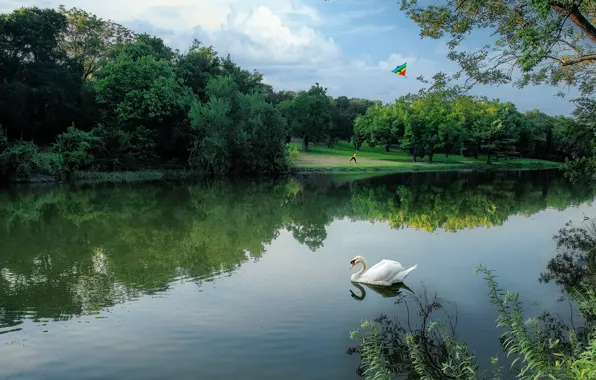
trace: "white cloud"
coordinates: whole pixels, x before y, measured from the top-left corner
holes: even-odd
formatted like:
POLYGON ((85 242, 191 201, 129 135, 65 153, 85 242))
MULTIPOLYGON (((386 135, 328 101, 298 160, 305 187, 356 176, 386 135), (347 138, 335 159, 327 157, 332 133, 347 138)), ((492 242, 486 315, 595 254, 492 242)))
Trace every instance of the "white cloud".
POLYGON ((330 38, 325 37, 307 25, 291 26, 286 23, 282 14, 276 13, 270 8, 263 6, 258 6, 246 11, 240 11, 231 13, 226 24, 222 25, 221 30, 209 32, 208 36, 216 48, 223 45, 233 54, 242 59, 247 59, 252 62, 299 63, 309 62, 315 64, 338 57, 340 53, 339 46, 330 38))
MULTIPOLYGON (((126 1, 106 0, 99 2, 88 0, 52 0, 47 6, 56 7, 62 2, 67 8, 76 6, 105 19, 111 19, 135 29, 159 36, 172 47, 186 50, 193 38, 197 38, 205 44, 214 46, 220 54, 230 54, 237 63, 250 70, 255 69, 264 74, 268 82, 278 89, 306 89, 316 82, 328 88, 330 94, 336 96, 365 97, 389 101, 401 95, 418 90, 422 84, 415 79, 418 75, 431 76, 437 71, 438 65, 428 60, 419 59, 414 55, 402 56, 395 54, 380 62, 361 57, 347 57, 333 38, 322 33, 321 27, 328 24, 343 28, 367 17, 381 14, 386 9, 364 6, 359 10, 337 14, 327 19, 317 10, 301 0, 134 0, 126 1), (394 75, 391 71, 395 66, 408 61, 408 79, 394 75)), ((393 29, 395 26, 365 25, 359 24, 343 34, 361 34, 393 29)), ((11 0, 10 7, 18 8, 21 4, 11 0)), ((321 7, 331 4, 321 2, 321 7)))
POLYGON ((418 58, 413 55, 404 56, 399 54, 392 54, 385 60, 374 62, 356 59, 345 61, 338 61, 326 66, 310 70, 307 66, 290 75, 284 70, 278 67, 274 68, 268 67, 270 74, 266 76, 267 81, 275 87, 284 88, 295 90, 306 89, 316 82, 327 88, 330 95, 335 96, 361 97, 378 100, 391 101, 410 92, 416 92, 423 87, 422 83, 416 80, 417 76, 422 75, 428 77, 439 71, 439 63, 425 59, 418 58), (397 76, 391 72, 396 66, 407 62, 407 77, 397 76))

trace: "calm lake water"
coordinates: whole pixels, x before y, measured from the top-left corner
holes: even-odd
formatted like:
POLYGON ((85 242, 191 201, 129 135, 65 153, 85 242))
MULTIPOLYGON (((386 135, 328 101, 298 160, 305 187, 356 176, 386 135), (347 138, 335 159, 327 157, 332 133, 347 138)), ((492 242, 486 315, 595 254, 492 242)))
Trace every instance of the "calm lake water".
MULTIPOLYGON (((356 255, 363 255, 371 265, 384 258, 400 261, 406 267, 418 264, 405 283, 416 294, 436 295, 458 306, 458 338, 469 341, 471 349, 484 359, 500 352, 494 309, 489 302, 484 280, 473 272, 480 262, 497 272, 501 287, 521 292, 530 316, 548 310, 568 314, 570 305, 557 301, 561 291, 556 285, 537 282, 556 250, 552 236, 570 220, 581 225, 583 214, 595 216, 594 189, 570 185, 555 171, 540 172, 407 174, 357 180, 317 175, 266 182, 192 184, 94 185, 71 187, 22 187, 0 190, 0 379, 357 379, 358 356, 345 352, 356 344, 348 338, 350 330, 382 314, 405 317, 406 306, 395 302, 397 292, 386 294, 350 283, 349 261, 356 255)), ((416 312, 410 303, 411 322, 416 324, 416 312)))

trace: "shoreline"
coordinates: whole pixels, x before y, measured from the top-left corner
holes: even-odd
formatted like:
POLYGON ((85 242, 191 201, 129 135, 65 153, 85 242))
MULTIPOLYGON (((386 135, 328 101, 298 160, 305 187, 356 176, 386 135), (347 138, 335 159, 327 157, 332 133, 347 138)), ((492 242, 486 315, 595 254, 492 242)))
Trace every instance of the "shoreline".
MULTIPOLYGON (((450 172, 497 171, 517 171, 558 169, 562 168, 562 163, 527 163, 523 164, 505 163, 496 163, 490 164, 482 163, 458 164, 429 163, 406 164, 398 166, 391 165, 385 166, 363 166, 359 167, 355 165, 353 167, 339 166, 322 167, 314 166, 295 166, 280 175, 319 173, 378 173, 382 175, 394 173, 417 173, 450 172)), ((71 178, 67 179, 44 175, 35 175, 29 178, 21 178, 7 183, 7 185, 40 185, 73 184, 77 185, 117 183, 137 183, 161 181, 176 181, 193 180, 212 177, 205 172, 180 169, 176 170, 148 170, 107 172, 88 171, 74 172, 71 178)))
POLYGON ((524 164, 504 163, 495 163, 489 164, 483 163, 461 164, 444 164, 440 163, 432 164, 405 164, 402 166, 367 166, 359 167, 355 166, 351 167, 340 166, 334 167, 327 167, 305 166, 292 168, 291 173, 300 173, 351 172, 378 172, 391 173, 438 172, 450 171, 457 172, 482 171, 493 171, 497 170, 508 171, 538 170, 561 169, 564 164, 552 162, 547 164, 543 163, 528 163, 524 164))

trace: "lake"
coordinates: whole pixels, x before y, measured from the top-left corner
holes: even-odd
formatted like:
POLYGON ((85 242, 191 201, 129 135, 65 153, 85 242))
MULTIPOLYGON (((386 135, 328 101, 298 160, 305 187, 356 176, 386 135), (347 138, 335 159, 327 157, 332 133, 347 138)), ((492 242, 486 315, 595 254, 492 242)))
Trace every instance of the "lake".
MULTIPOLYGON (((348 176, 307 175, 272 181, 248 182, 170 183, 41 187, 16 187, 0 190, 0 378, 17 379, 309 379, 358 379, 359 357, 346 352, 358 343, 349 339, 349 331, 382 314, 404 317, 408 310, 403 303, 394 303, 398 294, 410 293, 407 289, 377 290, 352 284, 349 277, 360 268, 347 269, 353 256, 362 255, 371 265, 382 259, 394 259, 406 266, 419 265, 404 282, 415 295, 439 296, 457 306, 457 333, 483 361, 501 351, 494 323, 497 315, 489 301, 484 280, 473 272, 479 263, 496 271, 501 287, 520 292, 530 317, 546 310, 569 314, 569 304, 558 301, 562 291, 554 284, 537 281, 557 252, 552 236, 570 220, 580 225, 584 215, 594 216, 594 188, 570 185, 557 171, 524 172, 401 174, 359 180, 348 176)), ((412 323, 418 322, 414 304, 409 305, 412 323)))

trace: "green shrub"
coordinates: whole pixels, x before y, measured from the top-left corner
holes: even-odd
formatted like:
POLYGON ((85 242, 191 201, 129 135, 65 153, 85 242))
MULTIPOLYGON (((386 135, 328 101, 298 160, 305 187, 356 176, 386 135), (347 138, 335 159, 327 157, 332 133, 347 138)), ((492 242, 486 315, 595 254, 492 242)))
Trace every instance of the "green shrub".
POLYGON ((296 146, 291 145, 287 145, 287 150, 289 159, 292 163, 299 157, 300 153, 300 152, 296 146))
POLYGON ((69 172, 76 170, 88 169, 95 161, 95 158, 92 153, 93 149, 100 145, 100 139, 89 132, 86 132, 78 129, 73 125, 68 127, 67 131, 57 136, 57 141, 53 147, 55 152, 62 156, 65 170, 69 172))
POLYGON ((567 158, 564 163, 565 175, 571 182, 575 183, 593 179, 595 177, 596 169, 596 159, 593 157, 575 157, 572 159, 567 158))
POLYGON ((37 146, 31 142, 20 141, 10 145, 0 153, 0 177, 2 180, 25 179, 37 174, 42 175, 56 176, 62 173, 64 160, 60 154, 49 152, 40 152, 37 146))

